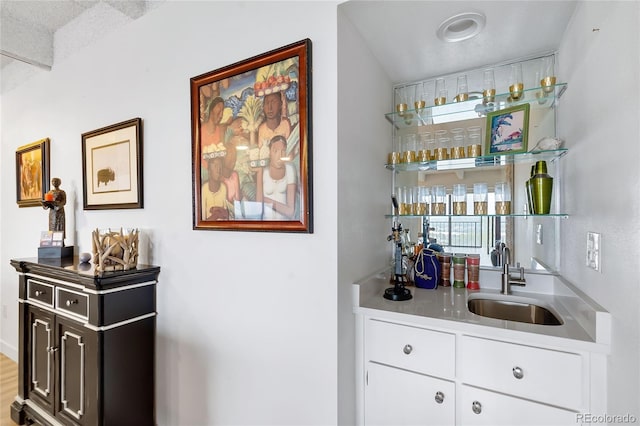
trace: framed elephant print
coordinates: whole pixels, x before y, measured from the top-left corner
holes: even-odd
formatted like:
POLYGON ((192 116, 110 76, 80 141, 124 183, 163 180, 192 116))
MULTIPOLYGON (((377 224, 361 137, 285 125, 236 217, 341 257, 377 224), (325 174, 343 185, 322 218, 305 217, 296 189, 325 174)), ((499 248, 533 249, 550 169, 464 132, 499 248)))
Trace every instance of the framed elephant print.
POLYGON ((193 228, 207 230, 267 231, 313 233, 312 213, 311 102, 311 41, 306 39, 231 65, 191 78, 192 169, 193 199, 193 228))
POLYGON ((143 144, 142 121, 140 117, 129 120, 82 134, 83 203, 84 210, 110 209, 126 209, 143 208, 143 144))

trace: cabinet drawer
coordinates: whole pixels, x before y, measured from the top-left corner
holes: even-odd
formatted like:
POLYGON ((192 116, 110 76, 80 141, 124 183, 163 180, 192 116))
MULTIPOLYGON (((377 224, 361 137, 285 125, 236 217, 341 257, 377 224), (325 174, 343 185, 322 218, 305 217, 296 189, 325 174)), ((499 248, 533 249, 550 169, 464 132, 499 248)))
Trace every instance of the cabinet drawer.
POLYGON ((69 290, 57 288, 56 306, 59 310, 88 319, 88 296, 82 293, 76 292, 69 290))
POLYGON ((460 424, 464 425, 507 426, 517 425, 522 426, 528 425, 535 426, 579 425, 576 412, 526 400, 498 393, 462 385, 458 401, 460 408, 460 424))
POLYGON ((451 378, 455 375, 455 335, 446 333, 371 319, 367 321, 365 333, 366 348, 365 348, 367 360, 440 377, 451 378))
POLYGON ((478 338, 467 336, 461 336, 459 358, 460 364, 459 377, 466 383, 559 406, 575 409, 583 408, 583 360, 581 355, 478 338))
POLYGON ((27 299, 33 301, 37 301, 43 303, 52 308, 53 308, 54 302, 53 304, 54 286, 53 285, 40 282, 32 279, 27 279, 27 299))

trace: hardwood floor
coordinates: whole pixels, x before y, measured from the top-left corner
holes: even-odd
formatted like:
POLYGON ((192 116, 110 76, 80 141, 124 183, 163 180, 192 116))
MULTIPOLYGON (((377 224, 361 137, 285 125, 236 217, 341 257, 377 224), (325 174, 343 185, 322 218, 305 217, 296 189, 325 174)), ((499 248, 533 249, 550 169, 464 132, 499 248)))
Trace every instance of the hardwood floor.
POLYGON ((17 393, 18 383, 18 366, 11 359, 0 353, 0 426, 14 426, 17 424, 10 419, 10 406, 14 399, 17 393))

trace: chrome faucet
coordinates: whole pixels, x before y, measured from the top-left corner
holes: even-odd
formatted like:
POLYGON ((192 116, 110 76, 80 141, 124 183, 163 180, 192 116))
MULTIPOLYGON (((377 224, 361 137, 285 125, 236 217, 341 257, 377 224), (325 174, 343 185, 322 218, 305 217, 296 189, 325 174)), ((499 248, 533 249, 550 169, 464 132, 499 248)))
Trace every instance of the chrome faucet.
POLYGON ((507 246, 502 249, 503 269, 501 280, 501 293, 507 295, 512 294, 511 289, 511 285, 526 286, 526 281, 524 275, 524 267, 520 267, 518 263, 518 267, 520 274, 519 278, 515 278, 511 276, 510 271, 510 250, 507 246))

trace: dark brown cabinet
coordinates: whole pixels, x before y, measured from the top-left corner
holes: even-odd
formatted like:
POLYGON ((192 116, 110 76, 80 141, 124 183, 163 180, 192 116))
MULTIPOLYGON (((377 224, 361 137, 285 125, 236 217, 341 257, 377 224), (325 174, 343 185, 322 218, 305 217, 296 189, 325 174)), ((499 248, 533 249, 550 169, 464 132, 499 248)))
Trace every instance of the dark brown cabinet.
POLYGON ((19 273, 19 392, 11 408, 11 418, 19 424, 66 425, 78 426, 93 425, 102 426, 155 425, 155 334, 156 308, 155 295, 159 266, 140 265, 134 270, 95 274, 91 265, 78 264, 77 260, 55 261, 48 259, 17 259, 10 262, 19 273))

